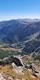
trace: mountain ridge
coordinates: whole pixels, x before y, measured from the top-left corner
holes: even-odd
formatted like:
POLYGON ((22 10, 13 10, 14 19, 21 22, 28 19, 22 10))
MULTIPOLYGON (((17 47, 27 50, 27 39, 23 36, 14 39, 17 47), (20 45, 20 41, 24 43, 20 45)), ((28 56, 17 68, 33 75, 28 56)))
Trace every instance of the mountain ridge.
POLYGON ((5 21, 0 22, 0 42, 2 42, 8 44, 12 47, 15 47, 11 45, 16 43, 17 48, 18 46, 19 44, 21 48, 22 46, 22 50, 27 51, 25 52, 30 52, 31 54, 32 50, 34 52, 35 49, 36 51, 36 48, 40 47, 40 19, 17 19, 13 20, 5 21), (20 44, 20 43, 21 43, 22 44, 20 44), (30 51, 31 49, 31 52, 30 51))

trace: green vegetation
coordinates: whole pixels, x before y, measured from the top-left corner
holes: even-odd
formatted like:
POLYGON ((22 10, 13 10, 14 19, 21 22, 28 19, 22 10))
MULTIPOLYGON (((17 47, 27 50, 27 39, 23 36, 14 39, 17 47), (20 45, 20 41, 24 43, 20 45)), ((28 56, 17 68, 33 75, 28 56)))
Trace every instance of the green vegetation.
POLYGON ((40 62, 40 55, 38 55, 34 57, 34 60, 39 60, 40 62))
POLYGON ((2 58, 12 55, 17 55, 21 53, 14 51, 6 51, 0 50, 0 58, 2 58))

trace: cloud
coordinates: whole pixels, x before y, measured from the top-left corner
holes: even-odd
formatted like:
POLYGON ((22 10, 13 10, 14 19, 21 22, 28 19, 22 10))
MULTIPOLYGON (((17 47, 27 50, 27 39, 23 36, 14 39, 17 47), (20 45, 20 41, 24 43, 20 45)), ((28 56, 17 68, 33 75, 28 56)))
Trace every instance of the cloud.
POLYGON ((15 19, 22 19, 26 18, 35 19, 40 19, 40 15, 18 15, 12 16, 14 15, 10 16, 12 15, 4 15, 6 16, 2 15, 0 17, 0 21, 8 20, 15 19))

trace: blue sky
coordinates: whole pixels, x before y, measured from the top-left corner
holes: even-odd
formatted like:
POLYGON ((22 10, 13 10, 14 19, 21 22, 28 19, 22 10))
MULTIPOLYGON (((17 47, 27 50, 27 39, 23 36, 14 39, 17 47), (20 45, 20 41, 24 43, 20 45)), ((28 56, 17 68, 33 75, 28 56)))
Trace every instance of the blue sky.
POLYGON ((18 18, 40 18, 40 0, 0 0, 0 20, 4 20, 18 18))

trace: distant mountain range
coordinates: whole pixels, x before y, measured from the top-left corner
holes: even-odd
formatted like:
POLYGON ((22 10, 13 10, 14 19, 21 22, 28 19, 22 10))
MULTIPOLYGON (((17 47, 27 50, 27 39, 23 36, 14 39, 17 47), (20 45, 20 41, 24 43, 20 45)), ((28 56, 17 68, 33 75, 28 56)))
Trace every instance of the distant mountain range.
POLYGON ((40 20, 36 19, 15 19, 17 20, 4 21, 0 22, 0 43, 4 43, 8 44, 12 47, 15 47, 11 44, 13 44, 18 47, 22 48, 23 51, 28 53, 37 52, 39 53, 40 51, 40 20))

